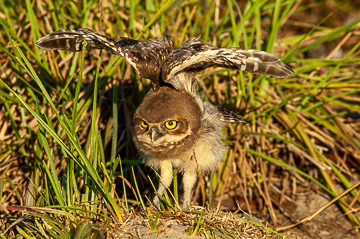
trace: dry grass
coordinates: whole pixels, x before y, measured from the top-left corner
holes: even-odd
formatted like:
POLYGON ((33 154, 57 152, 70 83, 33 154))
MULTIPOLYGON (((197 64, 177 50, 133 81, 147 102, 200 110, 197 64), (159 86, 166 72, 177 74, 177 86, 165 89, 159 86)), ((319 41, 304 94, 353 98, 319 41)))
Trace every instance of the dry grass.
MULTIPOLYGON (((116 237, 117 233, 138 237, 140 233, 154 229, 165 232, 172 222, 192 235, 199 221, 196 235, 215 238, 216 234, 242 238, 260 238, 273 236, 262 224, 255 226, 250 222, 257 223, 256 217, 272 227, 294 224, 311 214, 306 212, 295 218, 299 196, 321 194, 341 209, 341 220, 351 222, 353 232, 359 229, 359 191, 355 189, 337 198, 344 191, 359 182, 360 148, 360 80, 359 20, 356 16, 356 5, 322 1, 278 1, 229 7, 234 1, 172 2, 134 5, 126 0, 117 5, 105 0, 99 4, 80 1, 75 4, 40 1, 0 2, 0 47, 0 107, 0 235, 4 238, 27 234, 39 237, 62 235, 71 237, 87 228, 96 238, 105 235, 116 237), (243 113, 251 120, 247 125, 230 125, 223 130, 230 149, 223 164, 214 174, 201 177, 193 197, 194 204, 221 209, 215 212, 205 211, 200 221, 201 209, 185 214, 166 204, 163 211, 153 212, 147 210, 145 196, 150 198, 154 193, 149 177, 155 182, 155 172, 143 166, 131 141, 131 116, 149 88, 149 82, 138 78, 132 69, 120 59, 103 52, 95 91, 95 75, 99 51, 87 52, 83 64, 80 54, 61 52, 43 52, 35 47, 34 42, 41 36, 64 27, 69 28, 87 27, 117 39, 121 36, 145 39, 159 38, 165 30, 174 36, 178 45, 184 38, 201 35, 205 42, 224 47, 235 46, 273 51, 291 65, 297 74, 295 78, 282 80, 217 69, 206 70, 199 78, 202 92, 212 102, 243 113), (24 60, 13 44, 19 46, 40 80, 40 84, 29 73, 29 66, 23 66, 24 60), (246 221, 236 215, 239 209, 255 216, 246 221), (39 118, 52 128, 65 147, 40 123, 39 118), (40 86, 41 82, 55 105, 54 111, 40 86), (14 93, 39 115, 30 114, 14 93), (42 207, 59 210, 41 214, 42 207), (14 207, 36 207, 34 212, 14 207), (142 225, 144 231, 137 232, 137 225, 142 225), (280 8, 280 15, 276 20, 276 11, 280 8), (76 83, 79 74, 82 86, 76 83), (69 127, 71 134, 66 133, 65 126, 69 127), (55 235, 48 232, 55 227, 55 235), (77 143, 71 140, 77 136, 77 143), (211 188, 213 198, 209 198, 211 188), (1 233, 8 229, 7 235, 1 233)), ((176 185, 173 194, 178 194, 176 185)))

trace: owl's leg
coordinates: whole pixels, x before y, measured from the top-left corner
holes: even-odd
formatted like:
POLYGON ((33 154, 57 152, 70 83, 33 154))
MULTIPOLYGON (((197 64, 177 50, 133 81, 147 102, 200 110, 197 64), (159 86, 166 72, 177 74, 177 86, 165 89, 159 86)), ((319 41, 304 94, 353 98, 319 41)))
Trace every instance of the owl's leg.
POLYGON ((191 168, 187 168, 184 172, 183 179, 184 191, 184 195, 183 210, 187 211, 190 209, 191 197, 191 193, 196 181, 197 175, 196 170, 191 168))
POLYGON ((162 196, 164 192, 171 184, 173 178, 172 165, 170 161, 168 160, 160 160, 160 175, 161 173, 159 187, 157 191, 158 196, 155 196, 153 203, 156 206, 160 205, 159 204, 159 196, 162 196))

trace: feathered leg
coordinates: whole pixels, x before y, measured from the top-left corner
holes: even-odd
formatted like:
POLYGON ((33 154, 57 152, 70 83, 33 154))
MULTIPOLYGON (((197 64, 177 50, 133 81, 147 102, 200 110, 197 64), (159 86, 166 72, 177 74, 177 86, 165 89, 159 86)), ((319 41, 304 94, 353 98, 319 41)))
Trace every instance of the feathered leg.
POLYGON ((153 203, 156 206, 158 206, 160 201, 159 196, 161 196, 163 195, 165 190, 170 186, 173 179, 172 165, 170 161, 168 160, 160 160, 160 175, 161 173, 159 187, 157 191, 158 196, 155 196, 153 203))
POLYGON ((186 168, 184 172, 183 178, 184 194, 183 210, 187 211, 190 209, 191 199, 191 193, 196 181, 197 175, 196 170, 192 168, 186 168))

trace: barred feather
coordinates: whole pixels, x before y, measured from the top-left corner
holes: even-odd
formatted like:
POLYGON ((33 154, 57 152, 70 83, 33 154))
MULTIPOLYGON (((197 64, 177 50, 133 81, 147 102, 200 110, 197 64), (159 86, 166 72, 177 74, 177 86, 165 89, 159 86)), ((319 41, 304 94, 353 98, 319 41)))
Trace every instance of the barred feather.
POLYGON ((125 58, 125 60, 133 66, 139 75, 145 78, 151 79, 155 85, 157 85, 160 77, 160 70, 168 54, 170 53, 174 46, 172 38, 168 35, 166 35, 162 38, 149 41, 139 41, 123 37, 119 42, 97 33, 89 29, 81 28, 77 30, 61 30, 54 32, 39 39, 35 44, 39 47, 48 50, 58 50, 81 51, 84 43, 84 38, 86 41, 86 49, 104 49, 115 55, 119 55, 125 58))
POLYGON ((39 39, 35 44, 37 46, 44 49, 49 50, 61 50, 74 51, 74 52, 82 50, 85 38, 86 42, 86 49, 105 49, 113 54, 118 55, 123 55, 122 51, 117 42, 112 39, 97 33, 93 31, 88 29, 81 28, 77 30, 62 30, 56 31, 46 36, 39 39))
POLYGON ((203 43, 196 38, 185 42, 177 49, 173 50, 168 56, 163 66, 161 75, 163 80, 166 82, 170 82, 173 77, 180 72, 197 72, 213 66, 234 69, 252 73, 265 74, 281 78, 294 76, 294 73, 290 67, 284 63, 277 57, 267 52, 254 50, 244 50, 237 48, 216 48, 211 45, 203 43))

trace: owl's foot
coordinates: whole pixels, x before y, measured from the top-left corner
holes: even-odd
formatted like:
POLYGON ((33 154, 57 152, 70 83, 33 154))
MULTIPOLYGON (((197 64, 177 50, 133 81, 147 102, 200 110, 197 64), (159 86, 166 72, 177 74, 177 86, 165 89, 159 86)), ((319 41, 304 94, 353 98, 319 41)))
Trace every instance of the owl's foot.
POLYGON ((190 204, 187 205, 183 204, 182 209, 182 211, 186 212, 190 211, 190 204))
POLYGON ((155 195, 155 196, 152 202, 151 208, 156 209, 158 209, 159 211, 160 207, 160 200, 158 196, 159 195, 155 195))

